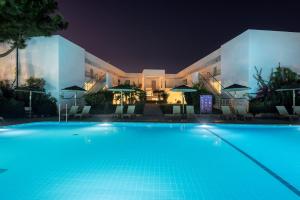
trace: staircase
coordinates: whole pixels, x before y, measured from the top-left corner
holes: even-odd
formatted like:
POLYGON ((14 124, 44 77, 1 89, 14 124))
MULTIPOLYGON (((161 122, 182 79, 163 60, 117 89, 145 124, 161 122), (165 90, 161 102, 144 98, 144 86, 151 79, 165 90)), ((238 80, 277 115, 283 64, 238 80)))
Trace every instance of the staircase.
POLYGON ((105 83, 101 81, 96 80, 98 81, 92 80, 94 81, 89 82, 89 84, 93 85, 87 89, 87 93, 95 93, 104 88, 105 87, 105 83))
POLYGON ((105 82, 106 84, 105 76, 104 76, 99 79, 92 79, 88 81, 86 81, 84 87, 87 91, 87 93, 95 93, 104 88, 106 86, 105 82))
POLYGON ((209 72, 208 71, 206 75, 199 73, 200 77, 199 76, 199 81, 203 83, 204 87, 210 91, 215 97, 215 103, 213 106, 214 108, 219 109, 222 107, 220 106, 231 106, 231 100, 233 97, 230 93, 223 90, 224 88, 224 86, 209 72), (222 90, 221 94, 210 82, 210 80, 212 80, 218 84, 222 89, 222 90))

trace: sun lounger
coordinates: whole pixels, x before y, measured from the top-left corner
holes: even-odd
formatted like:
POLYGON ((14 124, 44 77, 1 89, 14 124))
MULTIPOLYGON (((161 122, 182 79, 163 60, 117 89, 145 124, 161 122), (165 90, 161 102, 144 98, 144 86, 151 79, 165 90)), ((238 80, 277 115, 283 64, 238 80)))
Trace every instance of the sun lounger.
POLYGON ((188 105, 186 107, 186 113, 187 117, 195 117, 195 113, 194 106, 188 105))
POLYGON ((116 109, 114 115, 114 117, 121 117, 123 113, 123 107, 119 105, 116 107, 116 109))
POLYGON ((235 110, 236 110, 238 117, 241 117, 243 119, 252 119, 254 118, 253 114, 247 112, 245 107, 243 106, 236 106, 235 110))
POLYGON ((299 117, 296 115, 290 115, 287 110, 285 106, 276 106, 276 108, 281 118, 282 117, 284 118, 295 119, 299 117))
MULTIPOLYGON (((71 106, 71 107, 68 113, 68 117, 74 117, 78 112, 78 110, 79 106, 71 106)), ((63 112, 62 116, 66 116, 65 112, 64 114, 63 112)))
POLYGON ((181 115, 181 110, 180 106, 174 105, 176 106, 172 106, 172 112, 170 115, 169 113, 164 115, 164 116, 169 117, 180 117, 181 115))
POLYGON ((180 116, 181 114, 181 110, 180 106, 173 106, 172 111, 172 116, 180 116))
POLYGON ((75 117, 80 117, 81 118, 85 116, 89 116, 89 111, 90 113, 91 106, 84 106, 81 113, 79 113, 75 114, 75 117))
POLYGON ((135 105, 129 105, 127 109, 127 113, 123 115, 125 116, 123 117, 134 117, 135 115, 135 105))
POLYGON ((229 119, 236 119, 236 115, 232 112, 229 106, 221 106, 221 108, 223 115, 222 113, 222 118, 229 119))
POLYGON ((294 109, 294 113, 299 116, 300 116, 300 106, 294 106, 293 109, 294 109))

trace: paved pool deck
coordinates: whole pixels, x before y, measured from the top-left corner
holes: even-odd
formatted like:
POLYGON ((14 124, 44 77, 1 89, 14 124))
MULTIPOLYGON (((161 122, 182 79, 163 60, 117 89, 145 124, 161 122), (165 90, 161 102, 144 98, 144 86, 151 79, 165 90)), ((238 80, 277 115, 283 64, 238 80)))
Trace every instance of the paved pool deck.
MULTIPOLYGON (((125 117, 121 118, 117 118, 110 114, 104 115, 92 115, 88 117, 80 119, 81 118, 69 118, 68 121, 77 122, 155 122, 160 123, 158 122, 173 123, 218 123, 223 124, 221 123, 240 124, 291 124, 300 125, 300 119, 294 120, 282 119, 274 118, 266 119, 260 118, 256 118, 249 120, 225 120, 220 118, 220 115, 200 115, 193 118, 184 118, 177 117, 153 116, 137 116, 133 118, 125 117)), ((6 119, 0 122, 0 126, 19 124, 34 122, 38 122, 49 121, 58 122, 58 117, 45 117, 43 118, 30 118, 6 119)), ((65 118, 61 118, 61 122, 65 122, 65 118)))

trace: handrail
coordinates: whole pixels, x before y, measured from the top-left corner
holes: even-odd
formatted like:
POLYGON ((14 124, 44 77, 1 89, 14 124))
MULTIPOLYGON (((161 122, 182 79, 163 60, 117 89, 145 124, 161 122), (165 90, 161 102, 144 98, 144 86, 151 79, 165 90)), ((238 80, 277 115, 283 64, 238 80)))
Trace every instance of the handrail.
POLYGON ((66 103, 66 118, 65 119, 67 123, 68 121, 68 105, 66 103))
MULTIPOLYGON (((209 86, 210 87, 214 90, 217 90, 206 80, 206 79, 200 72, 199 75, 203 78, 200 80, 204 80, 209 86)), ((220 97, 222 96, 216 91, 215 91, 216 95, 220 97)))
POLYGON ((58 121, 61 122, 61 104, 58 104, 58 121))
POLYGON ((223 90, 226 88, 209 72, 206 73, 209 75, 212 79, 213 77, 213 80, 217 82, 221 87, 224 92, 227 92, 225 93, 231 97, 231 98, 235 98, 228 92, 223 90))

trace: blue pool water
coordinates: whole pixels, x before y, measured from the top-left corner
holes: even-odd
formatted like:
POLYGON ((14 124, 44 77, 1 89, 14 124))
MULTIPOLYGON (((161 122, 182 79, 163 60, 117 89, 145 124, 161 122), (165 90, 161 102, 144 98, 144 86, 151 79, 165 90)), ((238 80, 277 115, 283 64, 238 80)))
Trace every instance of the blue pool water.
POLYGON ((242 200, 288 200, 299 199, 300 181, 300 126, 227 125, 171 124, 137 123, 34 123, 30 124, 0 127, 0 200, 7 200, 128 200, 223 200, 227 199, 242 200))

